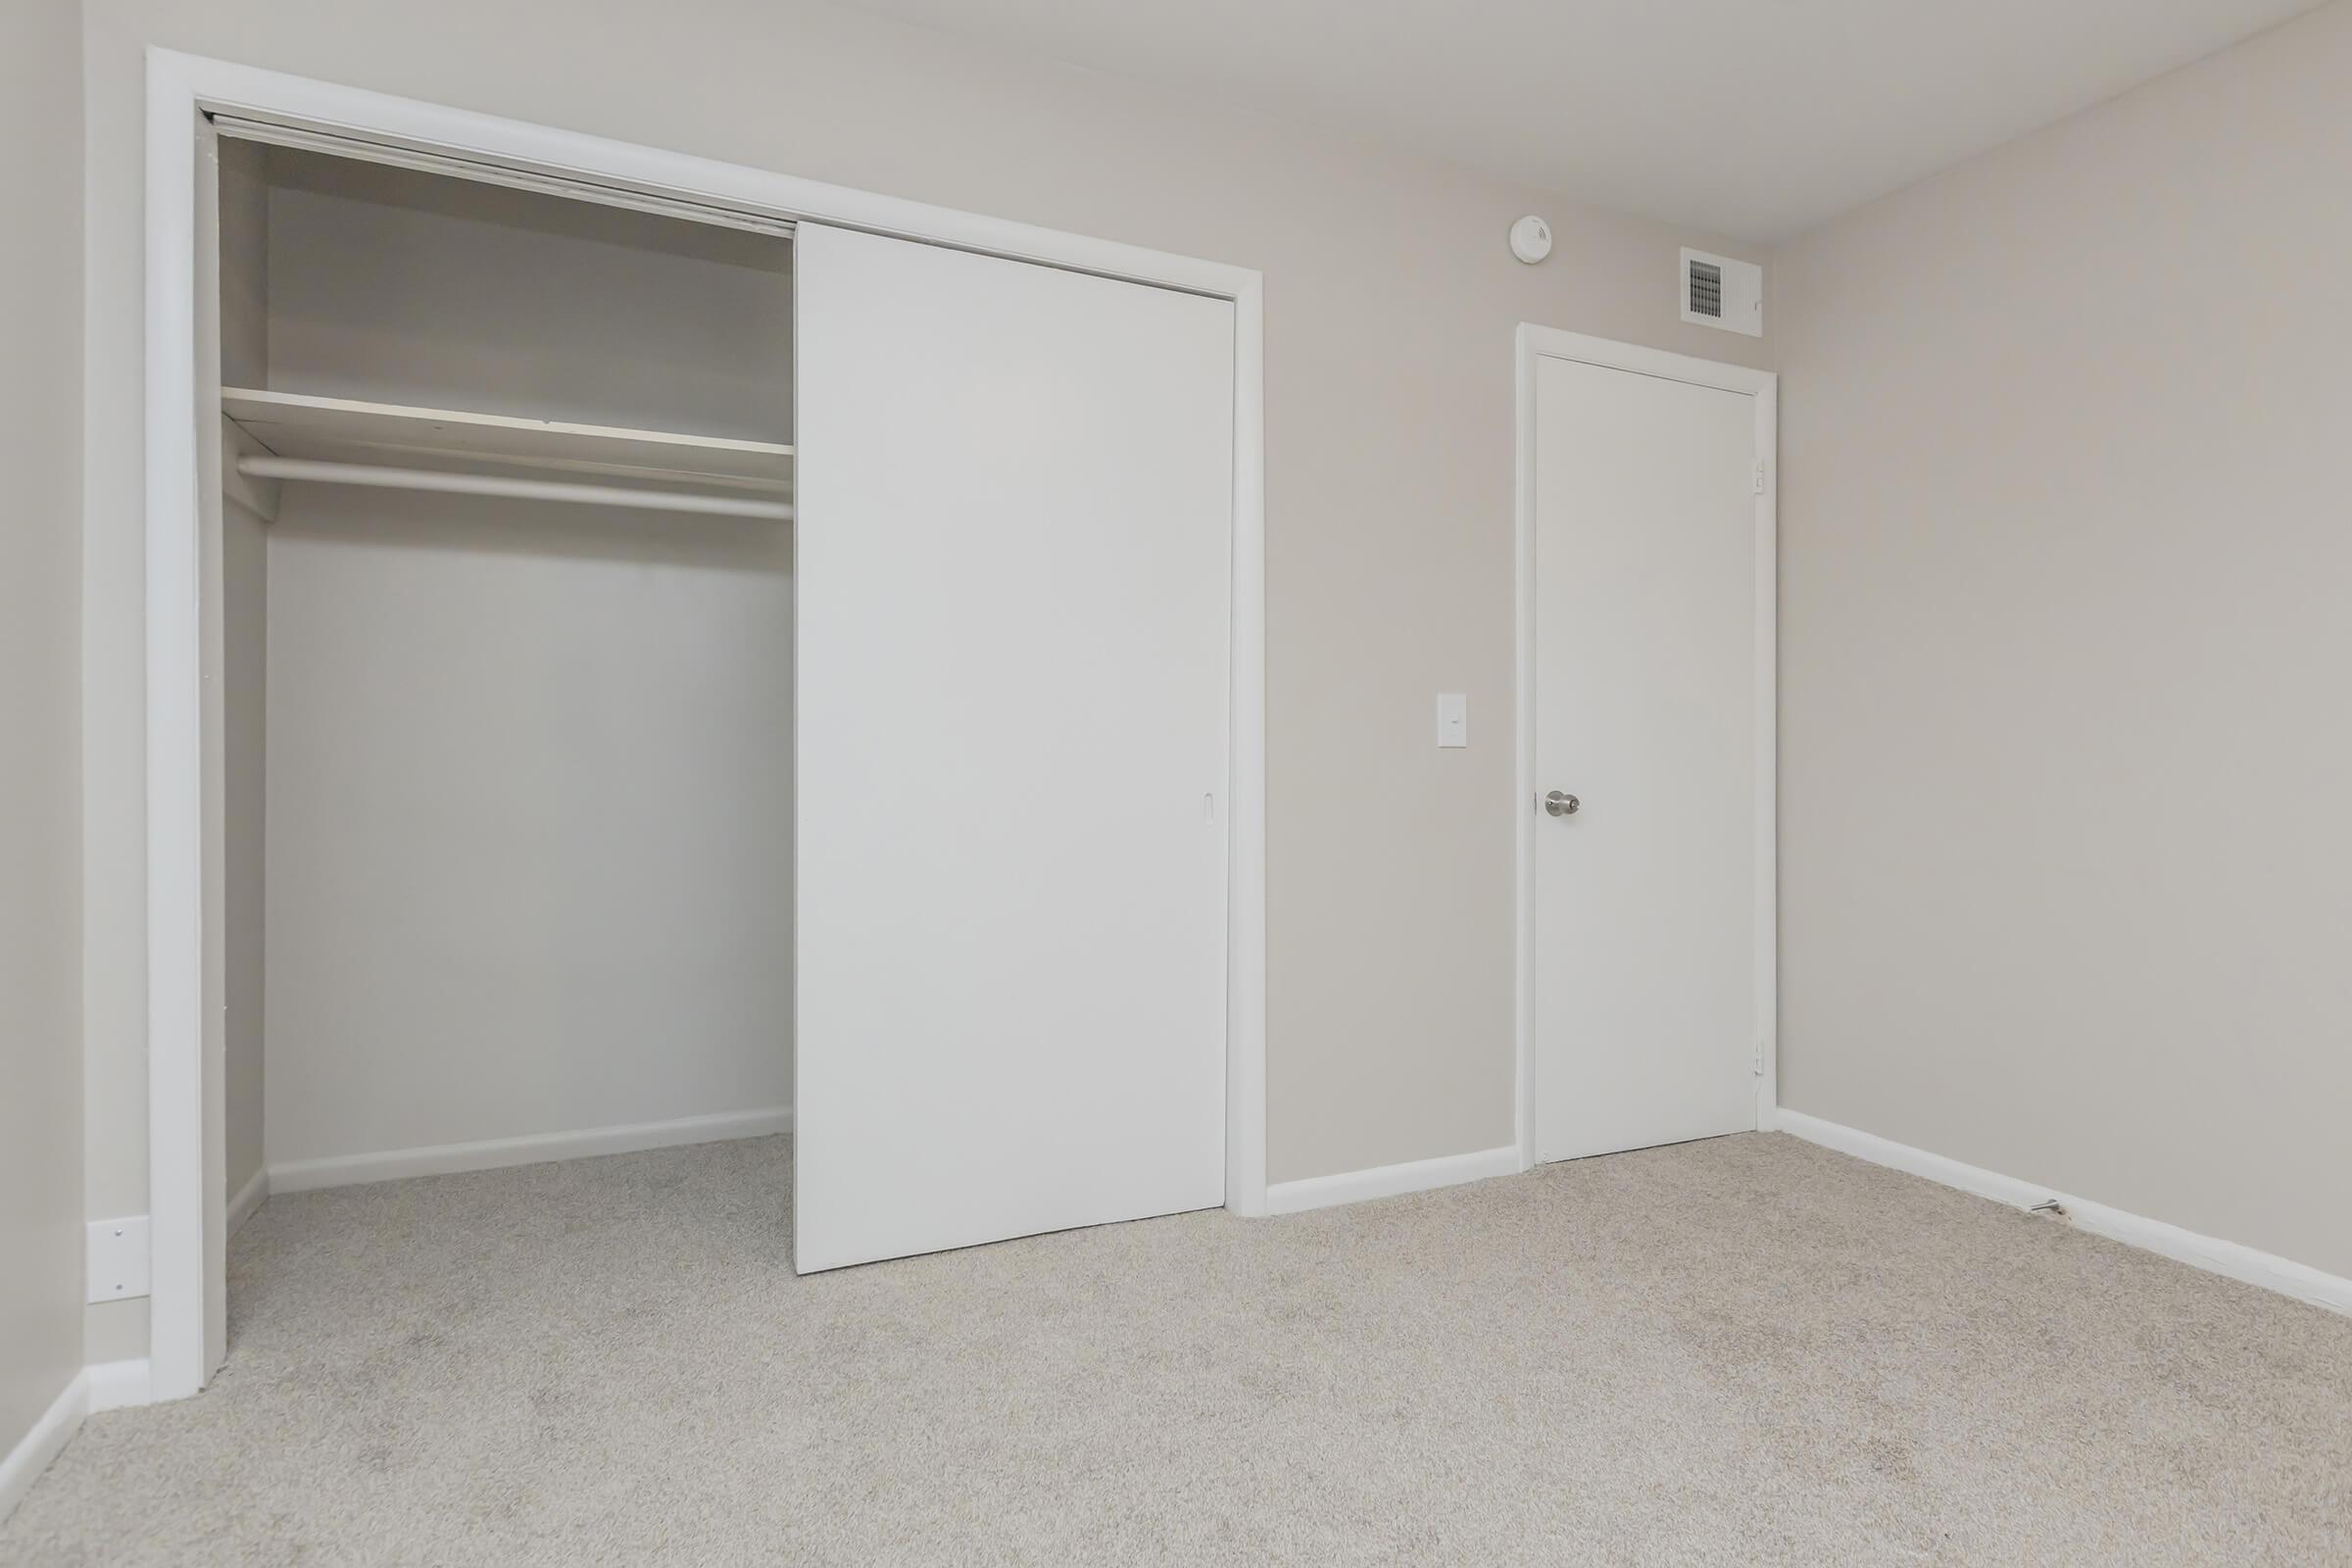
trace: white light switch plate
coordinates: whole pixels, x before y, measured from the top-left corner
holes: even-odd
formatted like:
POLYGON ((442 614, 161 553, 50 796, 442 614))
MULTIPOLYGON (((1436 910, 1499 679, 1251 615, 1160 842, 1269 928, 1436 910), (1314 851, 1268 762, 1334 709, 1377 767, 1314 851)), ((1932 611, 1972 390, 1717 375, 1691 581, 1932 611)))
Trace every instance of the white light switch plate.
POLYGON ((1467 745, 1466 694, 1439 694, 1437 698, 1437 745, 1442 748, 1461 748, 1467 745))
POLYGON ((86 1249, 88 1302, 147 1297, 150 1291, 149 1218, 143 1215, 88 1222, 86 1249))

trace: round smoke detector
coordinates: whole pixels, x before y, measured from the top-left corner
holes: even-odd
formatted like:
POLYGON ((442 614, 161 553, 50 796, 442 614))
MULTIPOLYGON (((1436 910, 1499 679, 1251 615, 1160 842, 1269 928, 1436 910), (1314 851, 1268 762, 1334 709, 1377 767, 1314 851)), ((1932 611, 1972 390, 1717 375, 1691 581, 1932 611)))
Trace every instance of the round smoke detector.
POLYGON ((1529 265, 1540 263, 1547 257, 1552 247, 1552 235, 1548 225, 1542 218, 1531 215, 1516 220, 1509 231, 1510 248, 1518 260, 1529 265))

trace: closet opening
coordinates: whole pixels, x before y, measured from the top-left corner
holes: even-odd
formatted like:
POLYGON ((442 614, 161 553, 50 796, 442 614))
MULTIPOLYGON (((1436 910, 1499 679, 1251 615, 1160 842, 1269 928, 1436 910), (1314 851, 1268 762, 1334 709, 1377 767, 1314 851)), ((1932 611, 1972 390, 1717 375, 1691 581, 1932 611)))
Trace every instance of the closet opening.
MULTIPOLYGON (((219 144, 220 616, 224 1174, 232 1237, 266 1196, 727 1140, 728 1182, 772 1182, 774 1215, 785 1212, 794 1017, 794 248, 789 232, 770 232, 223 134, 219 144)), ((430 1223, 480 1227, 452 1244, 477 1256, 512 1223, 590 1226, 601 1192, 549 1173, 523 1187, 532 1207, 436 1202, 430 1223)), ((261 1232, 230 1246, 230 1332, 248 1312, 253 1246, 298 1246, 261 1232)), ((675 1182, 707 1168, 681 1154, 675 1182)))
POLYGON ((628 1213, 667 1258, 673 1218, 703 1224, 703 1256, 807 1277, 855 1264, 1220 1205, 1266 1209, 1262 279, 1253 270, 165 50, 147 54, 144 312, 146 998, 152 1391, 162 1399, 200 1392, 227 1355, 231 1212, 246 1256, 270 1228, 308 1213, 404 1193, 457 1198, 447 1216, 386 1197, 392 1228, 303 1218, 366 1256, 335 1269, 304 1245, 283 1279, 404 1293, 413 1316, 533 1294, 507 1246, 539 1239, 543 1279, 594 1275, 584 1236, 628 1213), (597 1190, 594 1172, 710 1153, 736 1178, 693 1201, 597 1190), (391 1233, 454 1237, 436 1276, 386 1259, 391 1233), (478 1210, 493 1173, 539 1195, 503 1218, 478 1210))

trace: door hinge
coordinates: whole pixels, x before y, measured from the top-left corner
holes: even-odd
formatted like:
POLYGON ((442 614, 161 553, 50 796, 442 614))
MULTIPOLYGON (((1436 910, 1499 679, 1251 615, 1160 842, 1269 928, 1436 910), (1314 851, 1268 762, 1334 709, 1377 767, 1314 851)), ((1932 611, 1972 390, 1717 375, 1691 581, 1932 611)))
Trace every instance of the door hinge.
POLYGON ((1761 1076, 1764 1071, 1765 1047, 1763 1042, 1760 1040, 1754 1044, 1752 1058, 1752 1071, 1754 1075, 1761 1076))
POLYGON ((1760 496, 1766 494, 1767 480, 1767 464, 1765 459, 1759 457, 1754 461, 1753 475, 1753 494, 1760 496))

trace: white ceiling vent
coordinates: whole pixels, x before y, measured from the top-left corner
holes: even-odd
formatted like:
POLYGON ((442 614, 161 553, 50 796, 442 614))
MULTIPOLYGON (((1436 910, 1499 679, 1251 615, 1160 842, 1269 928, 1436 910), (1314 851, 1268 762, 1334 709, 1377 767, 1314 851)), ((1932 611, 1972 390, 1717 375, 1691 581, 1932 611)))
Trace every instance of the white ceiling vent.
POLYGON ((1762 270, 1760 266, 1685 248, 1681 252, 1681 318, 1684 321, 1713 326, 1753 336, 1762 335, 1762 270))

